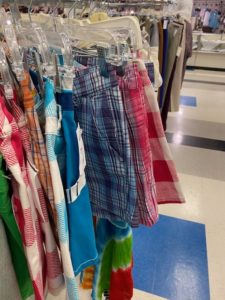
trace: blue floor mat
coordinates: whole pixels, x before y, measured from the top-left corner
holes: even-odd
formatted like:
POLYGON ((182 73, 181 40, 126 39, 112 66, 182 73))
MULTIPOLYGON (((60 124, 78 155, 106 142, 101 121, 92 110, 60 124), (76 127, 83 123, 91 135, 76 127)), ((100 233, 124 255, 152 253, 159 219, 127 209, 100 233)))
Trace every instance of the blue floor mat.
POLYGON ((180 99, 180 104, 186 106, 196 107, 197 105, 197 101, 196 97, 188 96, 181 96, 180 99))
POLYGON ((133 230, 134 236, 134 272, 133 270, 135 288, 163 297, 170 300, 210 300, 209 289, 208 268, 205 229, 205 225, 171 217, 161 215, 158 223, 151 228, 143 227, 133 230))

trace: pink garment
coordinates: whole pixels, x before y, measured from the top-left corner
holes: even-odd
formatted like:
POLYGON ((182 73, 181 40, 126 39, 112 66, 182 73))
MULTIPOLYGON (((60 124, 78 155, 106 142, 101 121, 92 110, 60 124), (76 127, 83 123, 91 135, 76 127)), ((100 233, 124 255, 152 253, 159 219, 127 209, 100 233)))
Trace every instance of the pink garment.
POLYGON ((4 100, 0 95, 0 150, 12 175, 11 181, 13 190, 12 201, 15 216, 22 238, 25 252, 27 259, 32 282, 33 284, 35 296, 35 300, 44 300, 47 290, 47 268, 45 252, 43 241, 43 237, 41 233, 41 227, 38 214, 37 213, 33 199, 33 193, 28 174, 24 158, 23 148, 18 128, 14 118, 7 109, 4 100))
POLYGON ((148 226, 154 225, 158 219, 158 209, 156 200, 155 183, 153 172, 152 156, 148 136, 148 123, 145 106, 142 80, 140 76, 136 64, 131 64, 126 66, 125 71, 125 75, 122 77, 118 76, 118 80, 128 124, 129 137, 130 141, 132 157, 133 161, 136 180, 137 194, 137 201, 135 211, 132 220, 132 226, 135 227, 141 224, 148 226))
POLYGON ((209 26, 210 12, 211 11, 206 11, 204 16, 203 23, 204 28, 205 26, 209 26))
POLYGON ((40 183, 38 175, 38 171, 35 166, 32 155, 31 148, 30 136, 26 121, 25 116, 21 108, 17 105, 15 96, 11 101, 11 107, 13 115, 18 126, 20 136, 23 148, 25 153, 27 166, 26 164, 29 179, 29 183, 31 187, 33 200, 36 210, 41 228, 41 232, 43 240, 45 246, 47 275, 49 292, 55 295, 59 292, 64 285, 64 281, 62 271, 59 255, 56 243, 51 226, 50 225, 46 203, 46 201, 43 190, 40 183))
POLYGON ((138 65, 139 72, 141 76, 144 88, 145 100, 146 107, 148 118, 148 131, 150 144, 153 160, 153 171, 156 183, 156 196, 158 204, 175 203, 181 203, 185 202, 184 196, 182 192, 176 169, 171 153, 169 146, 166 139, 165 134, 163 127, 159 108, 155 93, 150 81, 148 74, 143 61, 139 60, 138 65))

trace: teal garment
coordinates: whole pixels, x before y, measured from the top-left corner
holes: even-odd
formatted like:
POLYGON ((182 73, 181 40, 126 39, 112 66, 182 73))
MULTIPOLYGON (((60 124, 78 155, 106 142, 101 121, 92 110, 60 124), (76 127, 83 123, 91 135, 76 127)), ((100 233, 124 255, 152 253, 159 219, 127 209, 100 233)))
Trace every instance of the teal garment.
POLYGON ((34 293, 32 283, 28 269, 27 261, 24 252, 21 236, 16 223, 12 209, 12 205, 9 196, 9 185, 3 166, 3 159, 0 154, 0 215, 3 221, 6 233, 10 251, 13 264, 21 295, 21 299, 26 299, 30 297, 34 293))
POLYGON ((90 202, 89 193, 85 180, 84 170, 80 169, 80 162, 83 158, 79 156, 79 146, 77 134, 77 125, 74 118, 74 110, 72 98, 72 91, 64 91, 66 92, 57 93, 56 98, 57 104, 61 106, 62 120, 62 130, 65 142, 66 162, 66 179, 64 180, 67 199, 67 206, 69 229, 69 241, 71 257, 75 275, 77 275, 87 267, 97 264, 98 255, 96 247, 94 230, 93 221, 90 202))

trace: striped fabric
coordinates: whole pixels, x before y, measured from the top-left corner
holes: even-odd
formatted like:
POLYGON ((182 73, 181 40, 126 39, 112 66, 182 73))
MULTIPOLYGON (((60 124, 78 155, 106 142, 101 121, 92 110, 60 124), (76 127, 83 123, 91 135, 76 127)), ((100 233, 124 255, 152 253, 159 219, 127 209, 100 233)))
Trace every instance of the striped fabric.
POLYGON ((38 175, 46 196, 49 202, 48 208, 50 215, 54 220, 55 225, 57 222, 53 192, 48 160, 45 144, 38 117, 34 99, 33 95, 29 87, 30 78, 28 73, 25 73, 26 77, 21 83, 22 88, 23 92, 23 101, 27 123, 30 132, 31 140, 31 145, 33 160, 35 165, 38 170, 38 175))
POLYGON ((137 68, 135 64, 126 65, 124 77, 117 76, 123 100, 128 126, 131 149, 134 164, 137 187, 137 203, 135 213, 132 222, 132 226, 135 227, 141 224, 152 226, 158 219, 158 212, 156 199, 155 184, 153 173, 152 155, 148 138, 148 123, 143 94, 143 88, 142 81, 137 68))
POLYGON ((48 213, 46 205, 46 200, 39 179, 37 175, 38 169, 37 171, 34 165, 31 150, 30 137, 25 118, 23 112, 16 102, 15 98, 11 100, 11 109, 18 127, 21 139, 22 144, 27 158, 27 169, 29 180, 32 190, 32 195, 37 212, 39 221, 41 224, 41 228, 43 237, 43 241, 45 245, 46 257, 46 262, 48 282, 48 287, 50 292, 57 295, 57 291, 64 285, 64 281, 57 247, 49 221, 48 213))
POLYGON ((136 184, 129 140, 128 125, 126 121, 123 104, 117 81, 116 74, 112 73, 108 78, 101 76, 98 67, 94 67, 76 72, 74 81, 73 98, 76 116, 81 127, 86 156, 86 175, 87 183, 89 188, 93 214, 110 220, 123 220, 131 223, 135 208, 137 195, 136 188, 136 184))
POLYGON ((12 174, 12 179, 13 195, 12 200, 15 217, 21 234, 30 272, 35 294, 35 299, 40 300, 44 300, 46 289, 46 278, 45 255, 44 251, 40 225, 32 197, 31 187, 30 187, 24 159, 22 146, 17 125, 13 117, 7 110, 3 98, 0 96, 0 150, 6 162, 8 167, 12 174))
MULTIPOLYGON (((25 300, 34 294, 32 283, 29 272, 28 268, 27 261, 24 251, 21 235, 14 216, 10 195, 10 187, 9 185, 10 181, 6 174, 5 169, 5 165, 2 157, 0 154, 0 215, 3 221, 6 233, 10 251, 12 261, 21 295, 22 300, 25 300)), ((0 291, 0 299, 14 299, 17 297, 11 298, 3 297, 0 291)), ((1 277, 1 284, 4 289, 6 288, 1 277)), ((1 274, 9 272, 4 272, 1 267, 1 274)), ((2 251, 1 253, 1 261, 2 259, 2 251)), ((7 268, 9 267, 7 264, 7 268)))
POLYGON ((69 248, 69 236, 68 221, 66 205, 64 191, 59 168, 55 151, 57 144, 57 135, 61 127, 61 121, 58 117, 58 111, 56 102, 54 96, 54 89, 53 84, 49 79, 45 83, 45 96, 44 100, 45 112, 46 124, 45 128, 47 153, 49 161, 50 171, 52 178, 52 182, 56 209, 58 221, 58 230, 60 246, 63 267, 67 291, 67 295, 69 300, 78 300, 78 289, 73 269, 69 248))
POLYGON ((152 153, 153 157, 153 161, 154 175, 156 183, 156 188, 157 200, 158 204, 173 203, 181 203, 185 202, 184 196, 182 192, 176 169, 169 146, 166 139, 161 119, 158 103, 152 86, 147 73, 144 63, 139 59, 138 66, 139 72, 141 76, 144 86, 145 100, 148 118, 148 127, 149 139, 152 153))

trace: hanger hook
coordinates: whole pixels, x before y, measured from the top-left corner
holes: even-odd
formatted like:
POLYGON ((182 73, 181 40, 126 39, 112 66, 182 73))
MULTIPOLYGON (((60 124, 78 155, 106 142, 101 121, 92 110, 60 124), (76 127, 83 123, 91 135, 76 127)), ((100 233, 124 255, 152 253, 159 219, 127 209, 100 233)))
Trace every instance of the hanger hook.
POLYGON ((57 27, 55 17, 56 14, 55 13, 61 3, 61 0, 59 0, 57 3, 57 4, 53 9, 52 15, 53 25, 56 33, 57 30, 57 27))
POLYGON ((31 11, 33 0, 31 0, 29 5, 28 12, 30 23, 32 23, 31 15, 31 11))
POLYGON ((75 9, 76 5, 76 4, 79 2, 75 0, 72 6, 69 10, 67 16, 69 19, 69 16, 72 10, 75 9))

